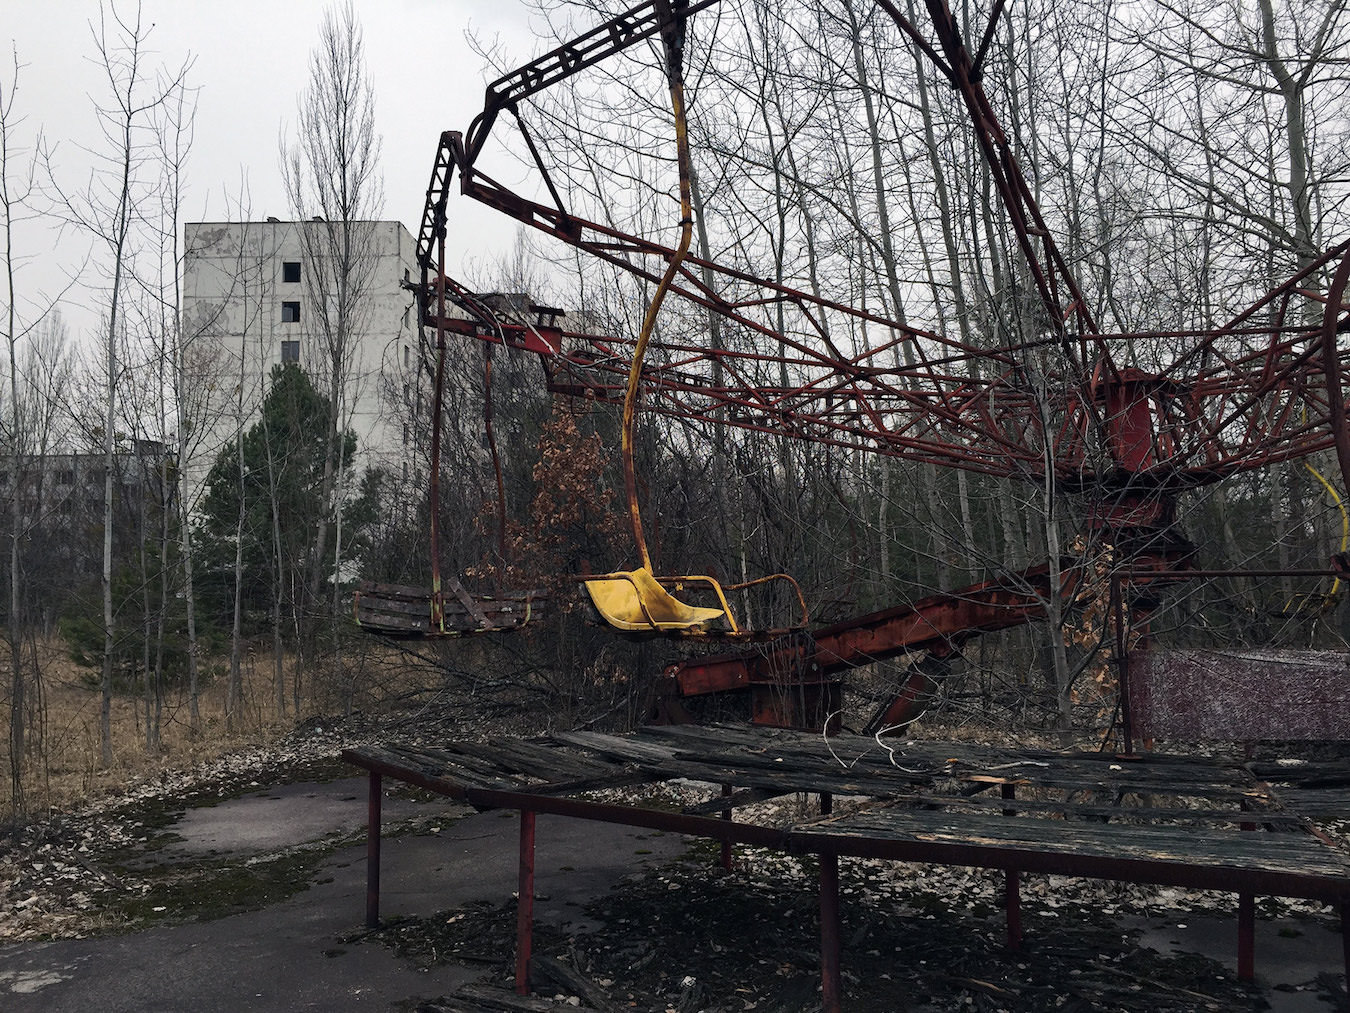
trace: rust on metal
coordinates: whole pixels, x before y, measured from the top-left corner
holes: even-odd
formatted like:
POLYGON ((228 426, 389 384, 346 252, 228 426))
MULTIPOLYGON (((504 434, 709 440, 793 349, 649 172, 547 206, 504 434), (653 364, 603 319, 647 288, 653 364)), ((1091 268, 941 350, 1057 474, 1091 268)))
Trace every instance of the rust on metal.
MULTIPOLYGON (((879 4, 959 92, 1000 198, 1041 298, 1052 334, 999 347, 979 347, 731 268, 668 247, 583 218, 562 206, 541 153, 530 145, 555 207, 530 201, 477 171, 477 161, 502 110, 515 113, 522 101, 660 32, 666 41, 711 0, 686 6, 656 0, 638 5, 494 82, 466 136, 450 130, 440 135, 418 247, 419 260, 429 263, 434 239, 442 237, 450 179, 458 170, 462 192, 587 253, 741 325, 749 335, 766 338, 753 352, 673 339, 650 344, 662 361, 646 365, 633 340, 574 333, 545 353, 553 390, 620 402, 636 374, 645 409, 683 419, 716 417, 727 425, 1004 476, 1039 479, 1049 467, 1060 481, 1106 503, 1147 479, 1157 501, 1232 474, 1337 446, 1336 424, 1344 418, 1339 375, 1350 355, 1333 338, 1344 327, 1348 245, 1335 247, 1223 326, 1212 330, 1103 334, 1043 219, 1011 143, 980 84, 982 56, 971 57, 953 13, 942 0, 925 0, 932 39, 890 0, 879 4), (854 357, 836 348, 821 320, 837 313, 896 336, 854 357), (1149 372, 1118 366, 1141 336, 1178 349, 1172 362, 1149 372), (1032 352, 1055 353, 1060 364, 1039 383, 1030 382, 1025 363, 1032 352), (784 387, 712 382, 721 376, 782 375, 796 378, 784 387), (1332 265, 1340 265, 1331 291, 1321 297, 1316 281, 1332 265), (785 328, 768 323, 778 312, 791 318, 785 328), (1048 407, 1053 426, 1042 428, 1040 407, 1048 407), (912 366, 895 353, 903 346, 914 353, 912 366), (1321 325, 1307 323, 1311 307, 1321 314, 1321 325)), ((997 21, 996 9, 980 33, 985 53, 997 21)), ((1135 501, 1125 512, 1137 517, 1144 504, 1135 501)))
POLYGON ((377 928, 379 924, 381 845, 382 795, 382 779, 380 773, 371 770, 368 782, 367 841, 367 868, 366 927, 377 928))
POLYGON ((532 937, 535 884, 535 834, 536 816, 534 810, 520 809, 518 872, 517 948, 515 960, 515 984, 518 995, 528 995, 530 990, 530 962, 532 954, 532 937))
POLYGON ((1130 654, 1128 700, 1134 734, 1142 738, 1163 738, 1180 741, 1215 740, 1350 740, 1350 656, 1340 652, 1225 648, 1134 651, 1130 654))
MULTIPOLYGON (((819 717, 838 710, 838 673, 860 665, 924 650, 942 658, 955 654, 969 639, 987 632, 1012 628, 1042 617, 1052 594, 1071 599, 1082 579, 1083 563, 1065 557, 1054 576, 1046 564, 955 591, 936 594, 909 605, 890 608, 814 630, 808 639, 792 638, 767 649, 696 658, 674 664, 665 671, 681 697, 750 689, 755 690, 754 722, 792 727, 822 727, 819 717), (794 707, 789 686, 798 689, 802 706, 794 707)), ((916 670, 893 702, 874 719, 871 728, 901 727, 922 711, 937 681, 916 670)), ((1184 557, 1158 555, 1134 560, 1133 583, 1141 586, 1166 580, 1184 561, 1184 557)))
MULTIPOLYGON (((1006 942, 1008 947, 1013 950, 1020 950, 1022 942, 1022 934, 1020 880, 1020 872, 1015 869, 1007 869, 1004 874, 1004 895, 1006 942)), ((1016 796, 1016 784, 1003 784, 1000 788, 1001 797, 1006 800, 1014 800, 1016 796)), ((1015 816, 1018 811, 1014 808, 1006 808, 1001 811, 1004 816, 1015 816)))
POLYGON ((822 852, 819 857, 819 906, 820 916, 822 1006, 824 1013, 841 1013, 842 1008, 840 887, 839 858, 835 853, 822 852))
MULTIPOLYGON (((981 85, 1002 2, 966 32, 945 0, 924 0, 922 26, 913 10, 887 0, 878 4, 958 93, 1045 314, 1045 333, 985 348, 690 254, 687 138, 681 130, 683 95, 675 55, 689 16, 713 4, 652 0, 625 11, 492 83, 468 131, 440 134, 418 244, 424 312, 439 341, 452 332, 538 354, 553 392, 624 405, 626 446, 631 451, 631 407, 682 421, 714 418, 729 427, 1003 477, 1054 483, 1085 498, 1089 529, 1118 551, 1117 571, 1133 590, 1131 608, 1142 616, 1152 604, 1144 594, 1189 565, 1190 548, 1176 526, 1176 496, 1242 472, 1335 449, 1344 479, 1350 478, 1350 427, 1346 423, 1341 374, 1350 364, 1350 346, 1339 340, 1349 321, 1350 243, 1334 246, 1216 329, 1103 333, 1042 215, 1010 139, 981 85), (676 120, 681 190, 681 239, 672 247, 582 217, 566 206, 549 173, 548 156, 524 127, 519 111, 533 96, 658 34, 662 39, 676 120), (649 319, 636 337, 591 334, 535 325, 494 309, 445 275, 446 206, 455 173, 463 194, 658 288, 648 317, 668 294, 720 316, 746 339, 732 349, 695 337, 653 334, 649 319), (479 171, 478 160, 504 111, 517 123, 552 204, 532 201, 479 171), (841 352, 830 335, 830 318, 892 336, 854 355, 841 352), (1171 352, 1147 370, 1128 365, 1141 338, 1171 352), (980 40, 975 56, 966 48, 965 36, 980 40)), ((839 673, 852 666, 917 650, 948 658, 971 636, 1043 618, 1047 596, 1072 595, 1075 572, 1046 568, 815 631, 813 646, 789 639, 755 656, 731 655, 680 664, 668 672, 680 697, 731 691, 749 693, 755 721, 809 726, 835 707, 839 673)), ((918 713, 940 677, 918 670, 874 720, 874 727, 901 727, 918 713)), ((631 466, 625 483, 640 554, 647 561, 631 466)), ((441 626, 442 591, 433 577, 433 627, 441 626)), ((659 705, 673 719, 684 715, 677 698, 659 705)), ((1121 644, 1120 674, 1130 674, 1121 644)))

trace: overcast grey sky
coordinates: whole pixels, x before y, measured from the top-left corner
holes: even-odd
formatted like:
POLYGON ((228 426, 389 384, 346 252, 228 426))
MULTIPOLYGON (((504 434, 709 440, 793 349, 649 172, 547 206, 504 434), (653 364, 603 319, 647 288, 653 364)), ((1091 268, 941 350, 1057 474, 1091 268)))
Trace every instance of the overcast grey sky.
MULTIPOLYGON (((176 69, 189 54, 196 59, 188 80, 199 89, 195 137, 188 167, 187 221, 226 219, 243 182, 247 185, 252 218, 291 217, 280 181, 278 157, 280 131, 293 121, 326 0, 142 0, 143 22, 155 25, 148 39, 156 60, 176 69)), ((386 217, 402 221, 415 236, 440 130, 465 128, 481 105, 485 81, 492 76, 465 39, 466 29, 486 40, 498 39, 512 66, 526 62, 540 47, 530 33, 527 13, 519 0, 355 0, 364 31, 368 70, 376 92, 377 131, 381 134, 386 217)), ((6 69, 13 47, 21 64, 15 111, 24 117, 17 140, 27 148, 39 129, 57 149, 56 169, 64 186, 77 188, 88 172, 88 160, 79 148, 99 142, 91 97, 102 85, 89 23, 99 17, 98 0, 5 0, 0 39, 6 69)), ((455 244, 450 271, 469 275, 505 250, 516 232, 512 224, 466 200, 451 204, 451 229, 473 237, 473 242, 455 244)), ((42 253, 25 268, 21 283, 49 290, 60 284, 59 266, 69 268, 82 260, 85 240, 70 235, 54 248, 31 231, 18 237, 42 253)), ((67 317, 78 337, 98 320, 91 316, 96 301, 72 292, 67 317)), ((134 14, 134 0, 120 0, 118 10, 134 14)))

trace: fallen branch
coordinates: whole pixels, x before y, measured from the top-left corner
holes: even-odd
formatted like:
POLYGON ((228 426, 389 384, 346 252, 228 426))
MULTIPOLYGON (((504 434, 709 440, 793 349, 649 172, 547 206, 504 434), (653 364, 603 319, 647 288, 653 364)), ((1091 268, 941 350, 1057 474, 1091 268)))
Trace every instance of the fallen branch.
POLYGON ((553 958, 537 954, 531 957, 530 968, 532 977, 536 976, 555 985, 565 992, 579 996, 592 1006, 599 1013, 619 1013, 619 1007, 613 1002, 605 991, 581 973, 553 958))

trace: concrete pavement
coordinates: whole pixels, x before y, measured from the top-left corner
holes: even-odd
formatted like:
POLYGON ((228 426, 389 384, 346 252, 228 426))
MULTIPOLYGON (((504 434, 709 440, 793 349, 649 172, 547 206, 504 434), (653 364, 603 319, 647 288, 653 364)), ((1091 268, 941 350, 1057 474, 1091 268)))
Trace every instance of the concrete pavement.
MULTIPOLYGON (((221 1013, 392 1008, 393 1004, 447 994, 485 971, 451 964, 420 971, 378 942, 339 942, 361 928, 365 909, 365 847, 343 847, 322 864, 309 888, 262 910, 208 921, 155 927, 115 937, 12 945, 0 949, 0 1009, 10 1013, 98 1010, 102 1013, 221 1013)), ((382 862, 382 916, 425 915, 475 901, 509 902, 516 888, 518 818, 514 812, 475 814, 447 803, 386 799, 386 819, 443 811, 440 832, 385 838, 382 862)), ((173 828, 187 839, 173 846, 165 861, 190 860, 194 854, 267 852, 361 825, 365 817, 365 780, 273 788, 208 809, 192 810, 173 828)), ((580 906, 647 863, 675 856, 685 847, 680 838, 596 823, 540 815, 537 822, 536 877, 536 919, 553 925, 581 920, 580 906)))

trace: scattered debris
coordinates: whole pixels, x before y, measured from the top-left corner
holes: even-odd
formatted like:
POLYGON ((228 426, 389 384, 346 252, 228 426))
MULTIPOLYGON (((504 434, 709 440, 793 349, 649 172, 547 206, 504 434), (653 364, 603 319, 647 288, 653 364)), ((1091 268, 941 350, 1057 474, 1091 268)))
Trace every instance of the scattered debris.
MULTIPOLYGON (((1034 1013, 1048 1009, 1165 1013, 1266 1008, 1263 986, 1243 984, 1223 963, 1190 954, 1164 955, 1140 945, 1138 924, 1164 911, 1174 918, 1180 901, 1190 911, 1213 914, 1216 895, 1172 891, 1164 900, 1149 888, 1030 876, 1022 902, 1026 939, 1022 951, 1007 950, 996 875, 986 871, 856 860, 843 863, 845 1000, 851 1009, 910 1009, 919 1013, 978 1010, 1034 1013)), ((814 860, 755 849, 738 848, 734 872, 721 871, 717 845, 700 841, 678 862, 637 874, 585 908, 588 930, 575 932, 536 923, 534 942, 535 1000, 555 1010, 571 997, 594 1009, 621 1008, 680 1013, 793 1013, 819 1010, 819 949, 814 860), (599 990, 600 1003, 582 989, 584 982, 599 990)), ((416 961, 462 961, 466 947, 478 958, 495 949, 496 962, 472 961, 500 984, 511 981, 515 906, 481 904, 399 923, 372 935, 416 961)), ((1332 1001, 1334 994, 1324 982, 1308 982, 1307 987, 1332 1001)))
MULTIPOLYGON (((601 1013, 629 1009, 676 1013, 786 1013, 819 1009, 819 948, 814 859, 738 847, 733 872, 721 871, 717 844, 697 841, 684 859, 637 874, 585 908, 586 931, 535 925, 535 996, 521 998, 512 991, 515 905, 475 904, 366 931, 355 931, 340 944, 387 945, 420 967, 453 960, 482 972, 484 983, 416 1007, 428 1013, 474 1013, 576 1009, 601 1013)), ((1222 963, 1187 954, 1162 955, 1141 945, 1138 930, 1124 926, 1163 916, 1179 924, 1203 915, 1233 916, 1235 902, 1227 895, 1058 877, 1024 875, 1022 893, 1026 944, 1020 953, 1006 949, 996 872, 848 859, 842 865, 845 997, 851 1008, 905 1008, 921 1013, 978 1010, 1037 1011, 1049 1009, 1182 1011, 1266 1008, 1267 987, 1243 985, 1222 963)), ((110 914, 134 898, 164 918, 174 914, 154 893, 154 880, 117 857, 173 842, 172 821, 187 806, 297 780, 350 775, 332 760, 340 749, 381 735, 358 724, 326 721, 305 727, 275 746, 241 752, 189 771, 165 772, 130 786, 119 796, 91 800, 67 812, 54 812, 0 841, 0 940, 81 937, 127 927, 110 914)), ((1262 899, 1259 917, 1297 916, 1302 932, 1336 929, 1321 905, 1262 899)), ((787 795, 775 801, 746 801, 764 822, 792 823, 804 801, 787 795)), ((1338 975, 1327 975, 1289 987, 1343 1008, 1346 990, 1338 975)), ((707 790, 675 782, 662 788, 674 808, 697 803, 707 790)), ((454 733, 430 719, 419 737, 431 742, 454 733)), ((621 801, 626 789, 612 788, 596 794, 621 801)))

